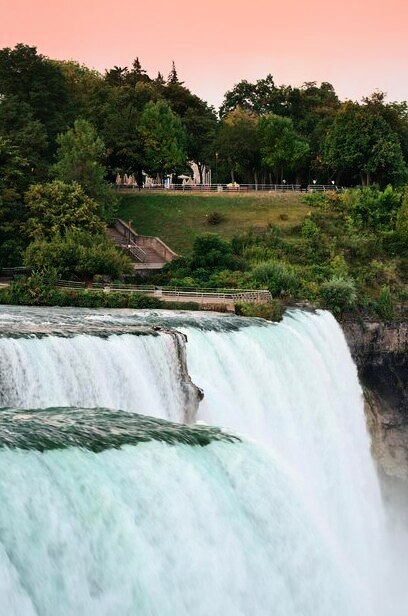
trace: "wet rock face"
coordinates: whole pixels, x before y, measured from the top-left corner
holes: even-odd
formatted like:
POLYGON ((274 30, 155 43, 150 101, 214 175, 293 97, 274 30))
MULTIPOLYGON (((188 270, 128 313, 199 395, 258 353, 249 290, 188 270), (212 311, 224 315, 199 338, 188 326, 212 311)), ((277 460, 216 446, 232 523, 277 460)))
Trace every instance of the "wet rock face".
POLYGON ((358 369, 360 380, 365 392, 365 407, 369 429, 371 433, 373 453, 383 477, 393 482, 402 482, 408 486, 408 322, 373 323, 369 322, 344 322, 343 329, 358 369))

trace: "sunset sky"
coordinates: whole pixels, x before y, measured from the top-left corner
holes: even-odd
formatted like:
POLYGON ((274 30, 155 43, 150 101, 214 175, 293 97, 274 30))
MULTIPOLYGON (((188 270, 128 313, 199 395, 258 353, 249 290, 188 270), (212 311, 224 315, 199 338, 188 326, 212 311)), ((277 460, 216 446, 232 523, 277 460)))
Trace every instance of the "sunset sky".
POLYGON ((408 3, 404 0, 345 0, 338 2, 319 0, 235 0, 208 0, 201 2, 188 2, 184 0, 144 2, 140 0, 122 0, 118 2, 103 0, 0 0, 0 47, 13 46, 20 41, 37 47, 42 54, 59 59, 73 59, 102 71, 115 65, 130 66, 135 56, 139 56, 143 66, 152 77, 160 70, 166 77, 174 58, 180 78, 196 93, 216 106, 221 103, 224 92, 241 79, 255 80, 272 72, 277 83, 299 85, 305 81, 330 81, 342 98, 358 99, 376 89, 387 92, 390 100, 408 100, 407 62, 408 58, 408 3))

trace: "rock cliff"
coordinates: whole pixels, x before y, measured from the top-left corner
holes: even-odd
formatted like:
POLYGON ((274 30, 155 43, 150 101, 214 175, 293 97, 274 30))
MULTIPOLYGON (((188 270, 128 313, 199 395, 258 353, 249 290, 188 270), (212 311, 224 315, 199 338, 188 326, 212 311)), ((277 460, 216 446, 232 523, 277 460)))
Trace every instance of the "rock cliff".
POLYGON ((371 433, 373 453, 379 468, 380 475, 386 488, 402 488, 406 498, 408 494, 408 322, 395 322, 383 323, 347 321, 342 323, 343 329, 358 369, 359 375, 365 394, 365 407, 369 429, 371 433))

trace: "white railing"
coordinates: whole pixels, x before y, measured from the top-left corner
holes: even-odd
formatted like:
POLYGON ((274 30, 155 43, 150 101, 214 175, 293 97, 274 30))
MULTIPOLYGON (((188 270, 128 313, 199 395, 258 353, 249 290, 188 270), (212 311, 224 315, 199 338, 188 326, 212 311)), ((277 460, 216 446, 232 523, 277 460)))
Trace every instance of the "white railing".
MULTIPOLYGON (((94 283, 87 286, 88 290, 103 290, 107 292, 115 292, 138 293, 156 296, 156 297, 179 298, 188 298, 206 300, 225 300, 233 302, 240 301, 254 303, 266 303, 272 299, 271 293, 267 290, 263 289, 212 289, 181 287, 159 287, 152 285, 131 285, 123 283, 94 283)), ((57 286, 71 289, 86 288, 85 282, 61 280, 57 282, 57 286)))
POLYGON ((169 186, 158 184, 146 187, 130 186, 120 186, 115 188, 120 192, 128 193, 136 190, 146 192, 221 192, 231 193, 250 192, 275 192, 279 193, 294 192, 318 192, 337 191, 341 188, 333 184, 292 184, 288 183, 282 184, 237 184, 235 185, 218 183, 220 184, 202 185, 191 185, 173 184, 169 186))

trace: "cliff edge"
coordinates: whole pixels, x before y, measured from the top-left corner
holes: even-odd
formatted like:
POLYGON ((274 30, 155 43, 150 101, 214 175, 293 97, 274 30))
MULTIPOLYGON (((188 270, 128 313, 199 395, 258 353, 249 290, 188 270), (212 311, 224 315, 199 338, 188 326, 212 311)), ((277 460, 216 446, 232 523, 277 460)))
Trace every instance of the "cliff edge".
POLYGON ((364 389, 366 417, 372 440, 372 448, 384 486, 402 488, 408 496, 408 322, 366 322, 346 321, 341 324, 358 370, 360 381, 364 389))

